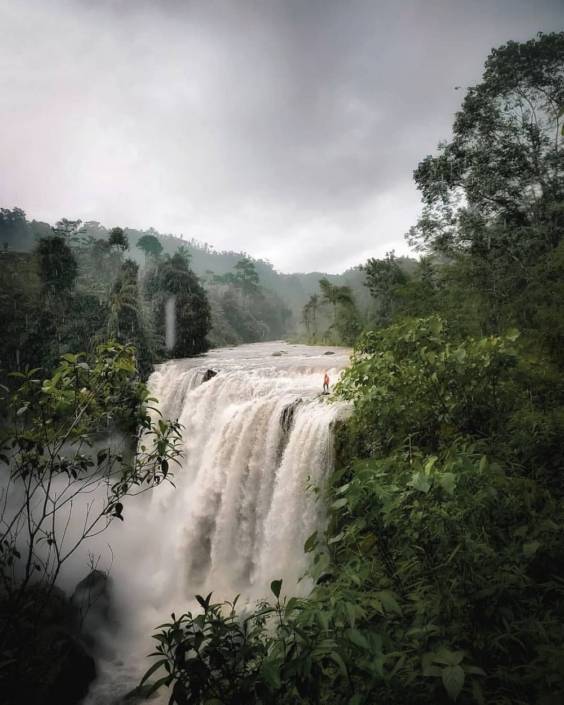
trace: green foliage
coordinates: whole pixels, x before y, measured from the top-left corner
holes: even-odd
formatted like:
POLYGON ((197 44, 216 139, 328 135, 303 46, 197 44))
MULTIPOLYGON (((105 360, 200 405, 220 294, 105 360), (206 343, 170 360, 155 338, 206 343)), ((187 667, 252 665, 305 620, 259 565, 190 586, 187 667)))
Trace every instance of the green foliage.
POLYGON ((212 324, 210 339, 214 345, 227 345, 279 338, 286 333, 290 313, 283 301, 272 292, 261 285, 255 262, 248 257, 242 257, 235 264, 232 271, 219 275, 209 272, 206 288, 210 300, 212 324))
POLYGON ((157 335, 162 339, 163 354, 167 354, 164 350, 165 327, 166 323, 165 308, 167 301, 173 298, 174 305, 175 335, 174 345, 168 353, 173 357, 183 357, 195 355, 207 350, 209 346, 206 337, 210 328, 210 309, 206 294, 197 277, 191 269, 187 260, 182 254, 176 254, 171 258, 167 257, 161 260, 153 271, 149 273, 145 285, 145 293, 150 302, 157 335))
POLYGON ((110 235, 108 239, 109 246, 124 251, 128 249, 129 245, 127 236, 122 228, 118 227, 114 227, 110 232, 110 235))
POLYGON ((380 323, 386 324, 391 322, 397 290, 401 285, 406 283, 406 276, 399 264, 393 252, 386 254, 385 258, 382 260, 372 258, 367 261, 363 268, 366 274, 366 285, 369 289, 373 297, 378 300, 379 306, 379 310, 378 314, 380 323))
POLYGON ((302 316, 309 342, 314 344, 319 343, 352 345, 361 330, 361 318, 355 302, 351 287, 332 284, 327 278, 323 278, 319 280, 320 294, 313 294, 302 310, 302 316), (330 320, 324 315, 324 308, 328 304, 332 309, 330 320), (322 334, 320 328, 329 326, 322 334))
MULTIPOLYGON (((541 272, 553 269, 553 259, 563 233, 564 162, 559 133, 560 109, 564 101, 564 33, 553 33, 522 43, 511 42, 493 51, 487 61, 482 82, 469 89, 453 127, 453 140, 441 145, 439 155, 426 157, 415 172, 415 180, 422 193, 424 204, 423 215, 411 232, 411 242, 431 252, 446 255, 458 264, 457 275, 463 277, 462 290, 478 290, 469 303, 479 308, 482 330, 498 332, 508 325, 517 325, 525 331, 545 333, 522 292, 544 286, 541 272)), ((560 301, 551 297, 540 306, 550 310, 549 317, 557 317, 560 301)))
POLYGON ((237 615, 231 606, 204 606, 204 614, 184 616, 157 634, 159 663, 167 672, 156 685, 173 685, 173 703, 204 703, 215 697, 219 702, 296 703, 382 703, 397 705, 496 703, 507 705, 556 702, 564 696, 562 669, 564 574, 564 488, 561 477, 562 453, 558 440, 564 432, 563 390, 551 367, 527 357, 514 330, 504 336, 452 341, 445 322, 435 316, 364 334, 336 391, 353 404, 352 417, 340 427, 340 469, 333 474, 329 497, 329 525, 326 533, 309 536, 304 548, 312 556, 310 574, 317 586, 307 600, 280 600, 281 581, 271 583, 277 604, 237 615), (230 681, 224 676, 230 670, 237 675, 230 681))
POLYGON ((162 245, 156 236, 147 234, 142 236, 137 242, 137 247, 142 250, 145 254, 146 258, 150 256, 157 258, 161 253, 163 249, 162 245))
POLYGON ((36 665, 41 646, 38 634, 45 625, 61 568, 82 544, 102 532, 116 519, 124 522, 127 498, 171 480, 173 464, 179 461, 181 436, 178 424, 159 418, 151 407, 153 400, 139 377, 133 348, 107 342, 91 360, 82 354, 65 354, 51 376, 43 377, 37 369, 10 373, 16 391, 1 390, 7 413, 0 432, 0 467, 3 479, 0 495, 0 688, 3 694, 19 692, 31 679, 39 689, 41 669, 36 665), (118 451, 110 441, 110 435, 121 432, 123 441, 118 451))
POLYGON ((327 544, 331 554, 330 575, 313 596, 317 601, 351 590, 368 623, 385 631, 401 662, 396 671, 405 699, 387 697, 386 702, 441 702, 441 689, 460 702, 531 703, 564 693, 564 683, 558 663, 564 631, 560 607, 564 582, 562 540, 564 525, 564 487, 560 476, 563 458, 555 440, 564 432, 562 381, 555 385, 551 368, 527 359, 519 349, 516 331, 503 336, 451 342, 445 324, 435 316, 364 335, 337 391, 355 404, 352 417, 341 431, 341 448, 353 448, 353 456, 334 477, 332 519, 327 544), (384 603, 376 596, 384 590, 393 591, 397 605, 395 617, 386 616, 384 603))
POLYGON ((39 275, 46 293, 53 297, 62 295, 74 287, 78 272, 77 263, 68 244, 63 237, 56 236, 40 240, 37 248, 39 275))
POLYGON ((235 265, 234 270, 235 268, 234 282, 239 285, 245 294, 250 295, 255 295, 258 293, 259 279, 255 266, 251 258, 247 257, 242 257, 235 265))

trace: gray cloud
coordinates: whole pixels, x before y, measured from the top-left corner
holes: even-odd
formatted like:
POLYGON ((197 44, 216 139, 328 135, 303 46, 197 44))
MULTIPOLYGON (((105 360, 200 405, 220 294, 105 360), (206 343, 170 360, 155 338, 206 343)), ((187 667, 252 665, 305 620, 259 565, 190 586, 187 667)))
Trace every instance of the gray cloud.
POLYGON ((419 160, 449 134, 452 117, 463 95, 453 87, 477 82, 489 49, 510 39, 526 39, 540 30, 562 29, 564 15, 560 0, 503 0, 465 2, 454 0, 347 0, 201 0, 197 1, 89 0, 0 0, 0 204, 22 206, 30 216, 50 220, 65 216, 99 220, 108 225, 150 226, 207 241, 219 248, 244 249, 254 255, 268 257, 283 271, 318 269, 337 271, 392 248, 406 253, 403 234, 418 215, 419 199, 410 177, 419 160))

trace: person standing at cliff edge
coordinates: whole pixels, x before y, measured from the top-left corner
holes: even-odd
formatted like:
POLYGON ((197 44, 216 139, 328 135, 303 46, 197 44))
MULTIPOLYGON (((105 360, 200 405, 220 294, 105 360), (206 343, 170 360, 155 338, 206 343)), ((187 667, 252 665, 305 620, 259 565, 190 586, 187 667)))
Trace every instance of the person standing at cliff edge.
POLYGON ((323 391, 324 395, 329 393, 329 389, 330 379, 326 370, 324 374, 323 383, 323 391))

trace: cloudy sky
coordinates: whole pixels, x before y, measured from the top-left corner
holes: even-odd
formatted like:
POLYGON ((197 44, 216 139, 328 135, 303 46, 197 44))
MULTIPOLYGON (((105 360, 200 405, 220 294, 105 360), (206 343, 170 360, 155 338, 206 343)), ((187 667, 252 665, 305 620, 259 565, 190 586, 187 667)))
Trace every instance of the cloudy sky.
POLYGON ((336 272, 392 249, 408 252, 403 236, 419 214, 419 196, 412 183, 412 170, 448 133, 465 87, 478 81, 489 49, 510 39, 525 40, 539 31, 564 30, 564 0, 226 0, 0 0, 0 206, 20 206, 32 217, 53 222, 63 216, 117 225, 156 229, 206 241, 220 249, 244 250, 255 256, 269 258, 280 271, 318 270, 336 272))

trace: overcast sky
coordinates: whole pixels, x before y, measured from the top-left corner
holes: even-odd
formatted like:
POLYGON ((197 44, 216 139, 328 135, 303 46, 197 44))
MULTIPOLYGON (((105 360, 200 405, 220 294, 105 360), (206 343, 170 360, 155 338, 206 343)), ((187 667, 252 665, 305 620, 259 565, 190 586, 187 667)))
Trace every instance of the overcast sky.
POLYGON ((30 217, 52 222, 64 217, 170 232, 270 259, 279 271, 339 271, 394 248, 398 254, 409 252, 403 236, 418 216, 419 196, 411 181, 417 162, 449 136, 453 117, 466 87, 479 80, 488 50, 511 39, 526 40, 539 31, 564 30, 564 0, 30 0, 0 0, 0 206, 21 206, 30 217))

